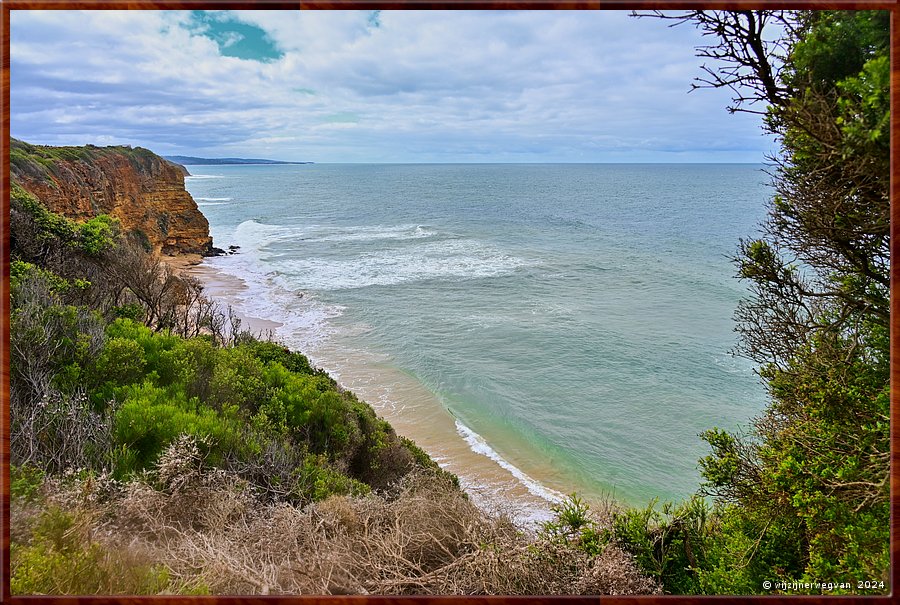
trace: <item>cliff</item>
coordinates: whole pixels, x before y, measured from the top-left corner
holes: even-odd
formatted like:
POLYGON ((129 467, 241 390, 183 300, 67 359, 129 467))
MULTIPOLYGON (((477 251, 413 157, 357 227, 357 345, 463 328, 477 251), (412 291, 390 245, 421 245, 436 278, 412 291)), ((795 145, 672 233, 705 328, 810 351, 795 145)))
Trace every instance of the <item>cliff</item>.
POLYGON ((49 210, 74 220, 85 220, 101 214, 107 214, 118 219, 124 231, 139 239, 155 251, 172 255, 189 253, 209 254, 212 246, 208 222, 184 186, 185 168, 144 149, 124 146, 106 147, 56 147, 32 145, 13 139, 10 146, 10 178, 40 200, 49 210))

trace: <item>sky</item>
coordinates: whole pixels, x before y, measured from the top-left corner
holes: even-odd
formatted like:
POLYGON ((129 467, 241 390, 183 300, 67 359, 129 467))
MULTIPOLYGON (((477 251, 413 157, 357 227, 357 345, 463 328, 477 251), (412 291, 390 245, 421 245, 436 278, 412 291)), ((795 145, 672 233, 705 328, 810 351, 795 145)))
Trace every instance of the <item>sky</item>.
POLYGON ((702 39, 691 26, 669 27, 667 21, 634 18, 621 11, 15 11, 10 12, 11 136, 31 143, 53 145, 128 145, 146 147, 159 154, 210 157, 247 157, 323 163, 366 162, 760 162, 775 149, 772 139, 762 134, 757 114, 727 114, 728 90, 689 90, 702 62, 693 52, 702 39))

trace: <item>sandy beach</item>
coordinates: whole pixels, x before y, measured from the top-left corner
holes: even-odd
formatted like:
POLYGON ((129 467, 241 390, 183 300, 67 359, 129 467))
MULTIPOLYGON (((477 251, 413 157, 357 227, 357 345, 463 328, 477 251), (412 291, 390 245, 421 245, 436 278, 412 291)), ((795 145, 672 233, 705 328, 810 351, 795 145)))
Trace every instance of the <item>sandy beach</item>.
POLYGON ((233 304, 237 295, 247 290, 246 285, 241 281, 218 271, 213 268, 203 264, 203 257, 199 255, 183 255, 175 257, 169 256, 163 257, 164 262, 181 274, 196 278, 203 284, 204 290, 208 297, 225 305, 232 305, 233 312, 241 319, 241 327, 249 329, 254 335, 265 337, 283 325, 279 322, 247 314, 233 304))
MULTIPOLYGON (((357 351, 338 350, 335 346, 326 343, 317 348, 314 355, 304 351, 314 364, 331 373, 341 385, 366 401, 402 435, 410 438, 426 451, 445 469, 459 476, 461 483, 476 503, 489 510, 505 512, 527 524, 548 518, 552 501, 559 499, 560 494, 541 485, 501 458, 476 434, 466 431, 427 389, 414 379, 400 371, 376 360, 366 358, 357 351)), ((181 273, 200 280, 208 296, 224 305, 230 305, 234 313, 254 334, 279 340, 282 323, 247 313, 241 306, 241 296, 249 290, 241 279, 225 273, 205 263, 200 255, 185 255, 178 257, 164 257, 165 262, 181 273)))

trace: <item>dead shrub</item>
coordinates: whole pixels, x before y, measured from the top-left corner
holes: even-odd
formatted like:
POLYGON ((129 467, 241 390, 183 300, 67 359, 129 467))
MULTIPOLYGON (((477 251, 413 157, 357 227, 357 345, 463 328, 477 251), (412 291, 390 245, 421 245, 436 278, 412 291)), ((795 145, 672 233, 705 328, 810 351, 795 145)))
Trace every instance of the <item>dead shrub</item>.
POLYGON ((168 583, 184 591, 200 587, 214 594, 429 594, 466 595, 489 594, 634 594, 659 592, 657 586, 639 574, 629 556, 611 544, 594 558, 568 542, 532 536, 504 516, 487 515, 460 491, 446 474, 427 471, 412 472, 388 491, 361 497, 334 496, 302 508, 285 502, 267 504, 233 473, 206 467, 195 440, 183 436, 168 448, 153 471, 116 491, 95 480, 57 489, 60 498, 92 512, 82 518, 90 520, 91 539, 139 553, 141 559, 163 565, 168 583), (83 496, 95 491, 113 495, 101 497, 83 496))
POLYGON ((193 437, 182 435, 166 448, 160 456, 155 472, 130 483, 121 502, 121 518, 136 530, 158 536, 166 532, 178 536, 188 529, 216 534, 226 531, 229 524, 246 516, 256 503, 249 485, 246 481, 219 469, 206 468, 198 446, 193 437))

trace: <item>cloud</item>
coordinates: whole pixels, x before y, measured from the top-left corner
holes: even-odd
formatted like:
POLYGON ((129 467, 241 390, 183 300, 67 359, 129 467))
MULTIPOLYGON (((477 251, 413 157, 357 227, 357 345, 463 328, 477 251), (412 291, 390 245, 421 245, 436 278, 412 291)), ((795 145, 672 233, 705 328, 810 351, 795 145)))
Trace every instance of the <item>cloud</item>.
POLYGON ((692 48, 701 41, 691 27, 669 28, 656 21, 634 19, 621 12, 308 11, 11 11, 11 131, 14 136, 37 143, 79 144, 101 140, 143 145, 161 153, 232 155, 318 161, 760 161, 773 143, 761 135, 757 117, 726 114, 727 92, 707 90, 686 94, 700 67, 692 48))

